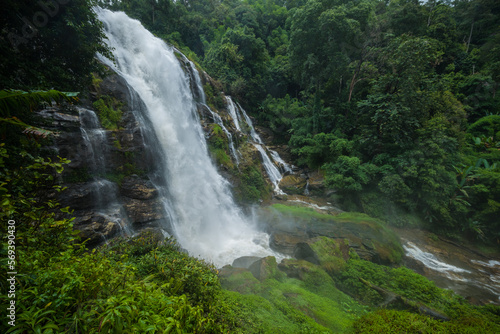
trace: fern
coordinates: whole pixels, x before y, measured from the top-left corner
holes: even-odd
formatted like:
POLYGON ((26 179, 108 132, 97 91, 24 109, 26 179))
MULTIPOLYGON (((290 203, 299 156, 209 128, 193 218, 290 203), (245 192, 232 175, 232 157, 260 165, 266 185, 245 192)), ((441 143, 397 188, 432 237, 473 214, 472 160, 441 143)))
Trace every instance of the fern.
POLYGON ((24 122, 11 114, 21 114, 26 111, 31 111, 42 103, 46 103, 59 102, 63 100, 70 102, 77 101, 78 92, 61 92, 56 90, 42 91, 34 91, 28 92, 20 90, 13 90, 0 90, 0 123, 7 123, 24 128, 23 133, 29 135, 33 135, 39 137, 46 137, 53 133, 51 131, 32 126, 24 122))

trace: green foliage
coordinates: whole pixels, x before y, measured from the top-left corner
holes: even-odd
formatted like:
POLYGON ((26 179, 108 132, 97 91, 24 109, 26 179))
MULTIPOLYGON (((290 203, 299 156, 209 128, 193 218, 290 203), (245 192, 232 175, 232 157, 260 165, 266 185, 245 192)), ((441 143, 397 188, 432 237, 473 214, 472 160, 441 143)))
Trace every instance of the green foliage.
POLYGON ((372 175, 376 173, 378 169, 374 164, 361 164, 360 159, 356 157, 352 157, 340 155, 334 163, 325 164, 324 168, 326 171, 326 184, 331 187, 344 191, 358 191, 362 190, 362 186, 369 183, 372 175))
POLYGON ((448 322, 444 322, 427 317, 423 315, 412 313, 406 311, 390 310, 379 310, 365 316, 355 323, 353 333, 409 333, 489 333, 495 333, 499 330, 498 326, 492 322, 484 322, 484 317, 467 317, 456 321, 448 322))
POLYGON ((237 186, 235 195, 240 202, 247 203, 253 203, 257 202, 269 194, 270 190, 265 181, 261 173, 255 166, 250 165, 240 171, 241 183, 237 186))
POLYGON ((240 305, 235 311, 237 321, 241 323, 246 333, 271 333, 277 330, 281 330, 287 333, 320 333, 331 332, 335 333, 346 332, 352 325, 353 321, 366 312, 366 308, 359 304, 348 296, 337 290, 331 277, 322 268, 303 261, 297 261, 301 267, 305 277, 301 280, 291 278, 277 279, 271 277, 259 282, 247 271, 238 272, 223 280, 223 286, 242 293, 236 293, 228 294, 240 305))
POLYGON ((122 114, 121 108, 124 104, 112 97, 104 95, 99 98, 98 100, 93 103, 94 108, 97 110, 97 114, 100 120, 103 127, 108 130, 114 130, 118 129, 121 120, 122 114))
POLYGON ((8 140, 13 142, 15 138, 19 138, 19 133, 10 128, 9 125, 23 128, 23 133, 29 136, 31 135, 44 138, 53 134, 52 131, 30 125, 25 122, 32 118, 32 112, 42 104, 50 105, 54 102, 58 103, 62 101, 73 102, 77 101, 77 97, 78 93, 72 92, 60 92, 55 90, 43 91, 32 91, 28 92, 20 90, 14 90, 0 90, 0 128, 5 135, 13 136, 8 140))
POLYGON ((210 124, 211 130, 210 136, 207 141, 209 148, 213 158, 218 165, 223 166, 230 169, 234 168, 234 166, 230 156, 228 155, 229 149, 229 143, 228 139, 226 135, 220 126, 216 124, 210 124))
POLYGON ((500 115, 490 115, 481 118, 469 126, 468 132, 476 136, 484 135, 485 136, 494 137, 498 141, 500 138, 497 138, 496 135, 500 130, 500 115))
POLYGON ((52 87, 67 90, 86 88, 91 83, 91 71, 99 71, 103 68, 95 56, 98 52, 108 57, 112 57, 110 51, 104 42, 105 38, 103 25, 98 19, 93 7, 97 4, 97 0, 80 0, 34 3, 21 2, 8 0, 4 2, 1 11, 1 24, 6 36, 0 42, 0 48, 4 56, 0 68, 0 87, 18 87, 22 89, 46 89, 52 87))

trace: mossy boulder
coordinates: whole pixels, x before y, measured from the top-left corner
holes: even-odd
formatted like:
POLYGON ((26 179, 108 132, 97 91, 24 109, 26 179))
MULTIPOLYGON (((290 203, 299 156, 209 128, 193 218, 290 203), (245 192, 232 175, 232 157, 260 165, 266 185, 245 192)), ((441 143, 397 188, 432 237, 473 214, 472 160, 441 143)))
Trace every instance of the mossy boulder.
POLYGON ((296 194, 303 194, 305 190, 307 182, 308 181, 304 178, 298 175, 294 174, 290 175, 287 175, 282 178, 279 185, 282 190, 286 193, 291 195, 296 194))
POLYGON ((279 280, 285 276, 278 269, 276 259, 272 256, 268 256, 257 261, 250 265, 249 270, 253 275, 256 278, 261 281, 272 278, 279 280))
POLYGON ((255 278, 253 274, 247 269, 243 268, 237 268, 227 265, 222 268, 219 273, 220 282, 222 287, 228 290, 235 291, 244 294, 249 294, 254 292, 257 288, 259 284, 259 280, 255 278))
POLYGON ((325 271, 331 275, 334 275, 344 269, 349 257, 349 244, 347 240, 335 239, 324 237, 319 237, 311 239, 306 242, 298 243, 295 248, 294 257, 300 260, 304 260, 321 266, 325 271))
MULTIPOLYGON (((279 204, 275 204, 265 209, 262 218, 268 225, 268 229, 271 234, 271 246, 275 247, 279 243, 278 251, 288 250, 300 243, 306 242, 310 246, 316 242, 309 240, 318 237, 325 237, 343 242, 347 240, 349 247, 353 250, 363 259, 382 264, 390 264, 399 263, 403 254, 403 249, 398 238, 394 232, 385 226, 385 222, 360 213, 351 213, 347 212, 334 216, 320 213, 308 208, 296 207, 279 204)), ((320 248, 324 246, 325 241, 322 241, 316 246, 321 254, 320 248)))
POLYGON ((259 258, 261 257, 249 256, 244 256, 239 258, 238 258, 233 261, 232 266, 235 268, 249 268, 251 265, 261 259, 259 258))

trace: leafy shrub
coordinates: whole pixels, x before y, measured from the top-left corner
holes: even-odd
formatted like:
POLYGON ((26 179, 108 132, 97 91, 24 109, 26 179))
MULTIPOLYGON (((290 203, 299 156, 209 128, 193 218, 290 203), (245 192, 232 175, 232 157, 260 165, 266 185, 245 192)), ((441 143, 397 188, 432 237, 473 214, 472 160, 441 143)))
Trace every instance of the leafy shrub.
POLYGON ((106 129, 111 130, 115 130, 117 129, 122 116, 121 106, 122 108, 122 102, 117 101, 115 98, 104 95, 99 99, 93 103, 94 108, 97 110, 97 114, 101 122, 102 126, 106 129))

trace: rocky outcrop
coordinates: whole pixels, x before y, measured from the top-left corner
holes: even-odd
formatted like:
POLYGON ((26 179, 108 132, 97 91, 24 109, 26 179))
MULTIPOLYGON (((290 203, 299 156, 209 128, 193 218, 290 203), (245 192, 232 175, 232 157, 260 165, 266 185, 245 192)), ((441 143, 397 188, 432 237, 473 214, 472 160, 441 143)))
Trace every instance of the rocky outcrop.
POLYGON ((162 211, 162 205, 160 201, 155 199, 153 200, 141 200, 126 198, 124 198, 124 206, 126 211, 129 218, 133 224, 142 224, 154 221, 163 219, 164 215, 162 211))
POLYGON ((119 220, 114 221, 108 217, 98 214, 92 212, 82 213, 74 219, 74 227, 79 231, 79 235, 82 239, 87 241, 86 245, 89 247, 94 247, 110 239, 116 235, 121 231, 121 225, 119 220))
POLYGON ((234 260, 232 264, 232 267, 237 268, 248 268, 254 263, 261 259, 259 257, 249 256, 244 256, 234 260))
POLYGON ((269 257, 262 258, 255 262, 248 268, 252 275, 260 281, 270 278, 279 278, 280 274, 283 275, 277 270, 277 265, 276 258, 272 256, 267 256, 269 257))
MULTIPOLYGON (((270 245, 277 251, 293 256, 301 254, 299 257, 306 259, 312 256, 308 249, 319 240, 314 238, 324 237, 340 242, 347 240, 348 247, 356 252, 361 258, 378 263, 385 264, 398 263, 401 259, 403 251, 398 238, 393 232, 385 227, 383 223, 364 214, 350 213, 343 213, 336 216, 317 213, 311 209, 281 205, 274 205, 266 209, 262 219, 268 223, 268 230, 271 235, 270 245)), ((343 250, 340 252, 347 255, 345 246, 341 245, 343 250)))
POLYGON ((155 187, 150 180, 142 179, 135 175, 125 178, 122 182, 120 186, 120 192, 122 195, 131 199, 144 200, 148 200, 153 199, 158 197, 158 191, 155 187))
POLYGON ((298 175, 294 174, 292 175, 287 175, 282 178, 279 185, 282 190, 286 193, 290 195, 297 194, 302 194, 305 192, 307 183, 307 179, 298 175))
POLYGON ((158 190, 154 184, 165 185, 166 181, 154 155, 156 140, 153 132, 144 119, 138 119, 141 115, 144 105, 123 79, 114 73, 102 80, 88 99, 82 99, 78 106, 62 106, 46 108, 38 113, 41 120, 40 125, 56 133, 51 147, 57 155, 65 157, 71 161, 65 168, 61 181, 67 189, 61 193, 59 200, 63 206, 75 210, 72 216, 76 217, 74 223, 75 228, 91 248, 125 231, 133 232, 153 223, 166 222, 164 210, 158 190), (122 117, 118 122, 116 128, 103 129, 97 117, 100 112, 94 108, 92 102, 100 99, 116 101, 122 117))

